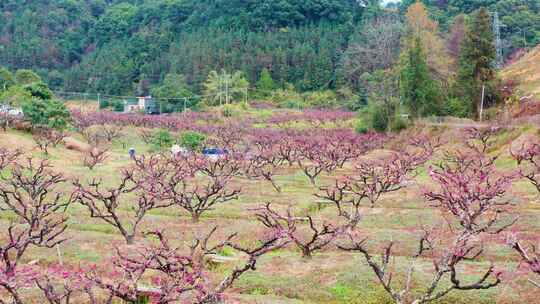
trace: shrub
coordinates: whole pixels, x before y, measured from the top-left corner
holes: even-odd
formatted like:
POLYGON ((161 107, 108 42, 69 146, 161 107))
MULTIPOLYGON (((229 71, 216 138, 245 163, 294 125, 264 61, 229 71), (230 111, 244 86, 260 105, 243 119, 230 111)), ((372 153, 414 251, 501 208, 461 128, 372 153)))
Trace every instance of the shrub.
POLYGON ((291 109, 303 109, 305 108, 305 104, 300 99, 296 100, 290 99, 291 100, 287 100, 280 104, 281 107, 291 109))
POLYGON ((23 86, 23 89, 30 93, 32 97, 34 97, 45 100, 51 99, 53 97, 53 93, 52 92, 45 83, 41 82, 35 82, 30 84, 23 86))
POLYGON ((299 108, 303 101, 302 97, 295 89, 291 84, 286 84, 284 89, 279 89, 272 92, 271 99, 275 104, 281 107, 290 108, 299 108))
POLYGON ((197 132, 191 131, 189 131, 182 134, 180 139, 181 145, 191 150, 192 151, 197 151, 201 149, 203 144, 206 139, 206 135, 197 132))
POLYGON ((388 130, 388 128, 391 118, 394 115, 389 115, 388 111, 386 111, 385 107, 381 105, 371 105, 369 109, 368 109, 370 117, 370 122, 371 128, 372 128, 379 132, 383 132, 388 130))
POLYGON ((449 98, 446 104, 445 103, 444 111, 445 115, 450 116, 465 118, 470 117, 471 113, 471 107, 469 102, 463 101, 458 98, 449 98))
POLYGON ((157 151, 161 151, 171 146, 174 142, 173 138, 171 134, 168 130, 164 129, 159 129, 153 136, 151 140, 152 150, 157 151))
POLYGON ((356 120, 355 125, 355 131, 360 134, 364 134, 368 132, 369 130, 367 125, 366 124, 365 119, 361 116, 356 120))
MULTIPOLYGON (((375 103, 373 102, 368 104, 368 106, 359 111, 359 117, 355 127, 357 132, 364 132, 367 130, 374 130, 378 132, 385 132, 389 130, 395 131, 393 129, 401 130, 406 127, 406 121, 397 121, 397 113, 396 104, 393 102, 385 104, 375 103)), ((402 120, 402 118, 398 119, 402 120)))
POLYGON ((124 105, 122 101, 116 100, 111 102, 111 105, 113 109, 113 111, 119 112, 123 112, 124 110, 124 105))
POLYGON ((70 117, 70 113, 69 111, 62 102, 55 100, 42 100, 34 97, 23 102, 22 107, 25 117, 25 119, 29 121, 33 127, 47 127, 60 130, 66 128, 70 117))
POLYGON ((19 86, 10 86, 7 90, 0 94, 0 101, 5 104, 7 104, 13 106, 19 106, 32 98, 32 95, 26 90, 19 86))
POLYGON ((109 107, 110 105, 111 107, 111 105, 108 100, 104 99, 101 99, 99 103, 99 109, 105 109, 109 107))
POLYGON ((21 69, 16 71, 15 76, 15 80, 18 85, 27 85, 29 84, 41 82, 42 80, 39 75, 32 71, 27 69, 21 69))
POLYGON ((399 132, 408 128, 408 121, 402 116, 398 114, 397 114, 391 122, 390 126, 390 130, 394 132, 399 132))
POLYGON ((336 107, 338 103, 336 94, 333 91, 328 90, 324 91, 318 91, 305 93, 304 95, 306 103, 311 107, 322 108, 331 108, 336 107))

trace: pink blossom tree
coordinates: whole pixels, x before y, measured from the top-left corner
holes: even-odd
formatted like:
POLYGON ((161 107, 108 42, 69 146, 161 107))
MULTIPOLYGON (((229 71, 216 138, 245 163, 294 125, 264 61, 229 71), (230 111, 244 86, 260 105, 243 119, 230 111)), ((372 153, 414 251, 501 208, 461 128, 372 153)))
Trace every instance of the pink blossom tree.
POLYGON ((48 155, 49 149, 51 147, 55 147, 62 142, 62 141, 66 136, 66 132, 49 129, 40 129, 33 134, 33 138, 36 144, 36 147, 40 149, 45 155, 48 155))
POLYGON ((442 213, 446 221, 434 227, 423 227, 416 249, 404 274, 403 285, 392 279, 398 275, 396 268, 392 264, 396 241, 383 246, 380 262, 374 259, 371 247, 366 238, 359 241, 354 233, 349 233, 350 245, 338 245, 343 250, 361 253, 382 286, 392 298, 395 303, 412 304, 426 303, 439 299, 456 290, 462 291, 487 289, 497 286, 501 281, 500 274, 493 264, 482 271, 475 278, 464 278, 464 263, 477 261, 483 257, 484 249, 488 244, 488 235, 497 235, 515 223, 516 219, 508 212, 509 204, 503 196, 514 177, 497 171, 494 166, 492 158, 485 157, 477 153, 455 155, 452 162, 439 165, 438 169, 431 168, 429 172, 431 179, 438 187, 424 191, 427 202, 442 213), (421 288, 413 286, 414 275, 418 272, 418 260, 430 260, 431 268, 422 267, 422 273, 430 277, 428 284, 421 288))
MULTIPOLYGON (((516 151, 509 150, 511 154, 518 164, 519 172, 520 177, 530 182, 536 189, 539 194, 540 192, 540 144, 534 142, 532 143, 525 143, 516 151)), ((533 234, 526 237, 533 239, 531 240, 525 240, 516 233, 512 233, 508 237, 507 241, 510 247, 518 253, 522 264, 527 271, 538 276, 540 273, 540 251, 536 239, 538 236, 533 234)), ((529 282, 530 282, 537 287, 540 288, 540 284, 537 279, 529 278, 529 282)))
POLYGON ((234 243, 235 234, 227 236, 223 241, 214 242, 213 238, 217 228, 213 227, 208 233, 196 238, 187 250, 172 246, 162 232, 157 231, 147 234, 157 239, 157 243, 141 245, 136 249, 125 250, 117 249, 116 255, 106 269, 101 270, 96 267, 89 269, 86 273, 87 279, 93 282, 107 297, 107 303, 111 303, 115 299, 120 299, 129 303, 137 303, 144 299, 163 304, 180 302, 184 303, 211 304, 220 302, 224 291, 232 286, 237 279, 245 273, 256 269, 256 264, 259 257, 271 251, 284 246, 286 242, 278 235, 270 235, 259 241, 257 245, 252 248, 245 248, 234 243), (226 246, 232 248, 244 255, 246 259, 238 265, 216 285, 212 285, 207 276, 206 260, 221 250, 226 246))
POLYGON ((540 144, 536 143, 528 143, 523 145, 516 151, 509 150, 511 154, 516 161, 518 165, 521 177, 529 181, 537 190, 540 194, 540 144))
POLYGON ((62 236, 67 226, 65 212, 69 202, 59 188, 66 181, 62 174, 53 172, 48 162, 44 160, 27 159, 22 161, 14 161, 4 166, 5 171, 0 177, 0 212, 15 214, 16 220, 7 228, 0 244, 0 286, 5 293, 4 299, 9 299, 11 303, 22 304, 23 300, 20 289, 30 287, 37 274, 33 267, 26 265, 21 265, 21 261, 30 247, 40 247, 51 248, 61 243, 65 240, 62 236))
POLYGON ((39 271, 34 280, 35 286, 40 290, 43 297, 43 300, 50 304, 74 304, 80 302, 84 296, 90 304, 96 304, 101 303, 95 293, 94 288, 94 283, 86 278, 86 273, 84 269, 78 268, 67 267, 60 265, 53 265, 39 271))
POLYGON ((88 150, 83 157, 83 165, 91 170, 92 170, 98 165, 103 163, 107 158, 109 149, 107 148, 101 148, 93 147, 88 150))
POLYGON ((0 171, 1 171, 5 169, 9 166, 14 164, 16 160, 18 160, 23 153, 19 150, 11 150, 4 148, 0 148, 0 171))
POLYGON ((494 137, 502 131, 501 127, 495 126, 490 126, 486 127, 479 127, 481 128, 473 127, 467 128, 465 131, 466 140, 465 142, 468 147, 480 153, 486 153, 495 140, 494 137))
POLYGON ((298 217, 294 215, 290 206, 284 214, 272 209, 270 202, 265 205, 265 206, 254 210, 258 219, 262 224, 271 229, 277 234, 281 234, 288 239, 300 250, 303 258, 311 258, 313 253, 323 249, 330 245, 335 240, 346 230, 347 225, 340 226, 324 221, 320 223, 311 216, 298 217), (307 224, 308 229, 303 229, 304 224, 307 224))
POLYGON ((278 146, 281 139, 278 132, 268 130, 260 131, 260 130, 251 134, 252 138, 248 142, 250 147, 248 152, 244 159, 243 171, 245 176, 250 179, 262 179, 270 182, 277 192, 281 192, 281 188, 275 181, 274 177, 285 160, 280 157, 278 149, 278 146))
POLYGON ((296 158, 297 165, 308 178, 312 185, 316 186, 316 179, 321 173, 334 171, 339 166, 336 160, 329 157, 326 150, 327 146, 326 138, 319 136, 313 136, 303 135, 297 137, 295 140, 299 153, 299 157, 296 158))
POLYGON ((239 188, 231 188, 230 185, 232 178, 241 172, 241 162, 231 157, 226 157, 214 161, 214 160, 197 157, 188 157, 184 158, 178 158, 173 161, 173 166, 163 175, 158 180, 162 186, 161 199, 188 212, 191 216, 193 222, 198 222, 202 214, 213 209, 218 205, 236 199, 241 191, 239 188))
POLYGON ((163 187, 159 182, 168 169, 167 165, 162 163, 160 159, 156 156, 148 158, 141 157, 135 161, 133 165, 122 170, 120 180, 114 187, 105 187, 101 179, 94 179, 88 183, 83 183, 78 180, 73 181, 74 188, 72 199, 87 208, 91 217, 99 219, 109 224, 117 229, 125 239, 126 243, 133 244, 138 228, 148 211, 159 208, 170 207, 172 203, 162 200, 161 195, 163 187), (131 200, 133 211, 128 218, 120 209, 131 200))
POLYGON ((332 186, 325 186, 320 188, 321 193, 316 194, 316 196, 335 205, 338 211, 338 215, 347 219, 354 228, 361 218, 361 206, 374 207, 382 195, 402 189, 410 178, 409 176, 416 167, 416 159, 404 154, 394 153, 389 158, 381 160, 363 160, 358 162, 355 166, 355 171, 349 176, 337 179, 332 186))

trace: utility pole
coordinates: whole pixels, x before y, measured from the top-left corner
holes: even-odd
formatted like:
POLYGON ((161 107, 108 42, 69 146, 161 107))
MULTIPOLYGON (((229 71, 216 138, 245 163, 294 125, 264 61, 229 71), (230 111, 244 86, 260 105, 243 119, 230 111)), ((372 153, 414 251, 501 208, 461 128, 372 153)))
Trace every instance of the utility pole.
POLYGON ((485 95, 485 83, 483 83, 482 86, 482 90, 481 101, 479 115, 479 121, 482 122, 483 118, 484 99, 485 95))
POLYGON ((99 108, 101 104, 100 99, 100 93, 97 93, 98 104, 98 108, 99 108))
POLYGON ((185 116, 186 111, 186 107, 187 99, 185 96, 183 99, 183 110, 185 116))
POLYGON ((223 79, 223 75, 218 75, 219 83, 219 93, 218 91, 219 97, 219 104, 221 107, 222 103, 222 97, 223 89, 222 91, 223 84, 222 86, 223 79))
POLYGON ((226 98, 225 100, 226 104, 229 104, 229 85, 228 83, 229 79, 227 74, 225 73, 224 72, 225 82, 225 90, 226 98))

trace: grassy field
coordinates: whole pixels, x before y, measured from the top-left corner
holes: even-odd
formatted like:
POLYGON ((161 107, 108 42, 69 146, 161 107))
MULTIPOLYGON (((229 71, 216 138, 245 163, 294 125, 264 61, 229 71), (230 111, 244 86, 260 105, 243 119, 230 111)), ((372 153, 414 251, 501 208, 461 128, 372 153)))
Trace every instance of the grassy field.
MULTIPOLYGON (((242 277, 226 295, 226 303, 334 303, 351 303, 360 304, 391 303, 384 290, 376 283, 374 275, 360 256, 343 252, 333 248, 317 253, 310 259, 302 259, 295 247, 288 247, 265 256, 260 260, 258 270, 242 277)), ((226 203, 203 215, 201 222, 193 224, 187 214, 175 207, 153 211, 144 220, 142 230, 163 229, 178 242, 184 242, 194 233, 218 225, 220 236, 237 231, 241 240, 247 243, 253 241, 255 233, 261 226, 248 210, 269 201, 284 208, 291 203, 299 213, 310 210, 315 218, 331 219, 336 216, 330 208, 321 208, 314 194, 318 191, 297 168, 284 168, 276 180, 283 189, 282 193, 276 193, 268 183, 240 179, 234 180, 243 190, 238 200, 226 203)), ((411 254, 417 234, 416 229, 419 223, 436 223, 440 218, 440 214, 426 204, 421 195, 421 187, 429 185, 430 179, 421 168, 414 184, 403 190, 386 195, 377 207, 364 209, 364 219, 359 226, 360 233, 372 239, 370 244, 375 247, 386 241, 397 241, 398 256, 393 263, 397 270, 403 268, 411 254)), ((69 209, 70 219, 67 234, 69 240, 60 246, 60 258, 54 250, 32 249, 26 260, 36 261, 40 264, 57 263, 59 258, 70 264, 99 263, 111 255, 115 244, 122 244, 122 239, 111 226, 90 218, 86 209, 74 203, 69 209)), ((531 287, 524 278, 511 275, 516 268, 516 257, 501 240, 500 245, 487 249, 489 258, 497 262, 499 268, 509 272, 504 283, 496 288, 483 291, 453 293, 437 303, 537 303, 540 291, 531 287)), ((108 161, 92 170, 83 167, 80 152, 65 149, 62 145, 51 149, 49 158, 53 166, 69 178, 89 179, 93 177, 101 178, 108 183, 115 183, 118 171, 130 162, 124 141, 135 148, 139 154, 147 153, 151 149, 137 137, 135 130, 128 129, 122 141, 114 142, 108 161)), ((540 230, 540 207, 538 195, 535 189, 527 183, 521 181, 514 184, 508 196, 515 204, 513 211, 521 217, 517 226, 518 230, 535 231, 540 230)), ((500 169, 513 170, 515 165, 508 152, 512 142, 526 135, 537 136, 538 130, 529 127, 523 129, 511 130, 499 135, 491 153, 500 155, 497 164, 500 169)), ((18 147, 38 157, 42 156, 28 133, 11 130, 0 134, 0 146, 9 148, 18 147)), ((450 141, 445 148, 452 148, 459 139, 459 131, 452 130, 434 131, 450 141)), ((337 172, 335 176, 324 176, 317 181, 319 185, 331 183, 334 177, 355 173, 350 167, 337 172)), ((217 280, 230 270, 233 265, 225 264, 213 268, 212 277, 217 280)), ((477 268, 489 265, 488 259, 468 265, 467 273, 473 276, 477 268)), ((7 227, 9 218, 2 218, 0 222, 1 227, 7 227)), ((420 261, 419 268, 429 267, 428 261, 420 261)), ((125 213, 130 212, 129 201, 122 207, 125 213)), ((423 282, 426 278, 418 274, 415 282, 423 282)), ((376 157, 381 153, 374 151, 369 157, 376 157)), ((82 140, 76 133, 71 135, 76 138, 82 140)))

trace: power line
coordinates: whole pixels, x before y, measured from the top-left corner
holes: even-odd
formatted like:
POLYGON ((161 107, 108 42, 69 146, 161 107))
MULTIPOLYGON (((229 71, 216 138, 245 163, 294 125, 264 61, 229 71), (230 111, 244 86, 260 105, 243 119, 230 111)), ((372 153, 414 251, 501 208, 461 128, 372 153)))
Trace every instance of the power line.
POLYGON ((501 69, 503 65, 502 43, 500 29, 503 25, 501 24, 499 19, 499 15, 497 11, 496 10, 493 14, 493 30, 495 38, 494 44, 495 44, 496 51, 495 68, 497 69, 501 69))

